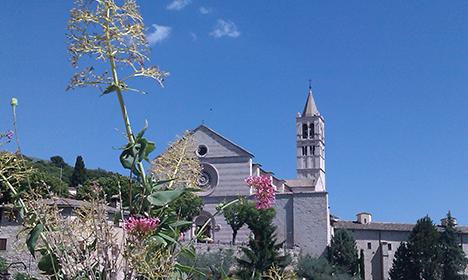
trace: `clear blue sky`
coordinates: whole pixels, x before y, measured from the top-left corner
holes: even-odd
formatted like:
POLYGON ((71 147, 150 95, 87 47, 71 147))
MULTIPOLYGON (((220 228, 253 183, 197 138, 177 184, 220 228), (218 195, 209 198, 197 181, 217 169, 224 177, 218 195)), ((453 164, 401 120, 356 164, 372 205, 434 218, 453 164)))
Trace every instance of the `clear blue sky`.
MULTIPOLYGON (((126 99, 134 128, 142 127, 145 119, 149 121, 148 137, 157 141, 158 153, 177 135, 203 122, 254 153, 257 161, 280 177, 289 178, 295 176, 295 115, 303 109, 308 82, 311 78, 317 104, 326 121, 327 185, 332 213, 346 219, 353 219, 356 212, 363 210, 373 212, 375 220, 409 222, 427 214, 438 221, 450 208, 461 224, 468 223, 468 1, 268 1, 183 1, 173 4, 169 1, 139 0, 141 8, 153 44, 151 61, 171 73, 164 89, 148 82, 136 84, 149 91, 150 95, 127 94, 126 99)), ((124 144, 123 129, 115 96, 102 96, 93 88, 64 92, 72 71, 66 50, 65 27, 72 0, 23 1, 3 0, 0 5, 0 131, 10 128, 9 100, 13 95, 19 99, 19 132, 25 154, 43 158, 59 154, 72 165, 77 155, 82 155, 87 166, 120 171, 116 148, 124 144)))

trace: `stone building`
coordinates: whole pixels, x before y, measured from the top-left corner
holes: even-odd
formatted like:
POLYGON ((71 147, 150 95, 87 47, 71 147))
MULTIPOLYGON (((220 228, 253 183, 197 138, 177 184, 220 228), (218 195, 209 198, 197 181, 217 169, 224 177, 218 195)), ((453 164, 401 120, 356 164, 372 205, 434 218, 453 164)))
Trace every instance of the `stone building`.
MULTIPOLYGON (((365 266, 365 279, 375 279, 373 280, 389 279, 389 270, 391 269, 396 251, 402 242, 406 242, 415 224, 388 223, 376 222, 371 221, 372 217, 370 213, 362 213, 358 213, 356 221, 346 221, 332 220, 332 225, 333 229, 344 229, 350 231, 356 240, 358 251, 364 252, 365 266)), ((457 226, 459 241, 466 255, 468 252, 468 227, 462 226, 457 226)), ((436 227, 442 232, 446 221, 442 219, 440 224, 436 227)), ((464 272, 468 276, 468 269, 464 272)))
MULTIPOLYGON (((275 220, 278 227, 277 233, 279 240, 284 240, 287 247, 299 246, 305 254, 322 255, 330 241, 331 233, 328 203, 328 195, 325 184, 324 133, 324 120, 317 109, 310 89, 306 104, 302 114, 298 114, 296 119, 297 131, 296 141, 297 147, 297 178, 287 180, 277 177, 254 160, 253 154, 229 140, 205 125, 201 125, 192 131, 193 138, 197 148, 196 152, 202 164, 203 170, 198 184, 203 190, 201 194, 204 200, 205 205, 203 213, 195 219, 195 227, 204 224, 216 211, 216 206, 223 201, 228 201, 243 196, 249 196, 253 193, 244 181, 248 176, 257 175, 269 175, 277 192, 275 208, 277 213, 275 220)), ((231 229, 222 216, 213 217, 207 236, 216 243, 230 243, 232 234, 231 229)), ((243 228, 239 231, 237 240, 241 242, 247 241, 249 233, 248 228, 243 228)))
MULTIPOLYGON (((383 280, 388 278, 388 273, 392 265, 394 255, 401 242, 406 241, 414 225, 406 224, 373 222, 371 213, 358 213, 356 221, 342 221, 330 215, 325 174, 325 140, 324 119, 317 109, 312 92, 309 86, 306 102, 302 113, 298 113, 296 119, 296 137, 297 177, 292 179, 279 178, 255 161, 253 154, 203 124, 192 131, 197 148, 197 154, 203 164, 203 173, 198 184, 204 189, 201 194, 205 203, 204 211, 195 221, 195 225, 201 225, 216 212, 216 205, 221 202, 253 194, 244 181, 246 177, 253 175, 265 175, 270 176, 277 191, 277 199, 275 207, 277 214, 275 222, 278 227, 277 238, 290 248, 299 248, 302 254, 310 254, 314 256, 322 256, 330 242, 334 229, 345 229, 350 231, 356 239, 358 251, 363 251, 365 258, 365 279, 383 280)), ((231 241, 232 230, 221 215, 213 218, 208 235, 214 243, 226 244, 231 241)), ((465 252, 468 252, 468 227, 458 227, 461 244, 465 252)), ((239 231, 237 240, 241 242, 248 240, 249 230, 244 228, 239 231)))
MULTIPOLYGON (((213 216, 219 203, 232 200, 242 196, 252 196, 252 191, 244 181, 248 176, 257 175, 270 176, 277 193, 275 207, 277 213, 275 219, 278 241, 284 241, 286 247, 300 250, 303 255, 308 254, 318 257, 324 254, 335 229, 345 229, 350 231, 356 239, 358 250, 363 251, 365 259, 365 279, 383 280, 388 278, 388 272, 392 265, 395 253, 401 242, 406 241, 414 225, 406 224, 373 222, 371 213, 358 213, 356 221, 342 221, 330 214, 325 172, 325 120, 318 110, 310 86, 304 108, 296 117, 296 178, 288 179, 279 178, 256 161, 252 153, 221 135, 207 126, 201 125, 191 132, 196 148, 196 153, 200 160, 203 168, 198 184, 202 191, 198 194, 203 198, 205 206, 201 214, 195 218, 192 232, 210 219, 210 224, 205 234, 212 243, 219 244, 230 244, 232 237, 231 229, 222 216, 213 216)), ((16 244, 24 244, 24 240, 20 242, 14 238, 20 228, 18 224, 7 219, 0 206, 0 256, 4 256, 11 260, 21 260, 31 267, 33 260, 24 249, 17 251, 16 244)), ((60 207, 71 215, 74 209, 84 202, 72 200, 59 200, 60 207)), ((465 252, 468 252, 468 227, 458 226, 460 244, 465 252)), ((237 243, 247 242, 250 232, 245 226, 238 232, 237 243)), ((438 228, 443 230, 443 221, 438 228)), ((332 194, 336 190, 331 187, 332 194)))
MULTIPOLYGON (((12 275, 16 272, 27 272, 39 279, 44 279, 38 270, 37 265, 37 259, 34 259, 26 246, 26 232, 23 227, 19 216, 13 205, 0 205, 0 257, 5 259, 8 264, 15 263, 18 265, 11 267, 8 272, 12 275)), ((76 215, 75 211, 76 209, 89 206, 89 202, 67 198, 51 198, 49 199, 43 199, 42 202, 45 205, 53 206, 58 208, 63 216, 69 218, 74 218, 76 215)), ((119 213, 117 208, 106 206, 106 211, 110 222, 114 220, 113 218, 115 213, 119 213)))

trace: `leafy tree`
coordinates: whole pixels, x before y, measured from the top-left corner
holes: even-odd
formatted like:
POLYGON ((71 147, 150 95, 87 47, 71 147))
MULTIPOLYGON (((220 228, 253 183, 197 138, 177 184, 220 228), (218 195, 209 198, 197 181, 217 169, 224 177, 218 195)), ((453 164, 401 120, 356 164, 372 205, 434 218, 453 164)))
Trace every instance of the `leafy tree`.
POLYGON ((83 185, 87 179, 85 166, 82 156, 77 156, 76 160, 73 173, 71 177, 70 185, 73 187, 77 187, 79 185, 83 185))
POLYGON ((223 210, 223 214, 226 221, 231 227, 232 231, 232 244, 234 245, 238 231, 246 223, 249 216, 249 208, 255 207, 253 203, 248 201, 244 198, 240 198, 238 203, 233 204, 227 207, 223 210))
POLYGON ((237 259, 240 269, 238 273, 241 279, 259 279, 261 275, 274 265, 281 269, 283 269, 289 262, 289 256, 283 256, 279 253, 283 243, 277 243, 276 234, 275 235, 276 228, 273 224, 273 219, 275 215, 275 211, 273 208, 259 209, 253 207, 248 210, 249 217, 246 223, 254 236, 249 239, 248 247, 242 247, 243 256, 237 259))
POLYGON ((351 234, 347 230, 337 229, 331 241, 328 255, 330 263, 337 268, 342 270, 347 273, 351 275, 356 275, 358 271, 359 263, 357 249, 355 240, 351 234))
POLYGON ((457 236, 457 232, 455 228, 455 222, 449 211, 446 218, 447 224, 444 231, 441 235, 440 241, 441 245, 442 261, 442 280, 452 280, 465 279, 460 275, 465 269, 467 265, 467 259, 463 250, 459 245, 457 236))
POLYGON ((393 261, 393 265, 389 272, 390 278, 390 279, 395 280, 405 280, 409 278, 407 278, 411 273, 411 261, 410 252, 407 243, 403 242, 402 242, 397 250, 393 261))
MULTIPOLYGON (((184 192, 180 197, 175 200, 171 206, 177 214, 179 219, 187 221, 191 221, 200 214, 203 208, 203 200, 197 195, 192 192, 184 192)), ((190 229, 192 225, 185 225, 180 228, 181 232, 184 232, 190 229)))
POLYGON ((43 197, 47 197, 51 195, 66 196, 68 195, 68 185, 57 177, 45 172, 39 170, 35 170, 31 175, 28 182, 26 181, 22 182, 22 187, 20 188, 25 190, 29 188, 34 191, 35 194, 39 194, 43 197))
POLYGON ((119 195, 119 186, 120 184, 122 195, 123 205, 127 207, 129 199, 128 197, 129 181, 127 177, 117 174, 113 174, 109 175, 92 179, 88 179, 77 191, 76 198, 83 200, 95 199, 99 197, 105 197, 107 202, 110 202, 113 196, 119 195), (96 193, 95 185, 99 186, 99 193, 96 193))
POLYGON ((54 156, 50 157, 50 161, 53 163, 51 164, 59 168, 63 168, 63 167, 67 166, 67 165, 64 160, 61 156, 55 155, 57 156, 54 156))

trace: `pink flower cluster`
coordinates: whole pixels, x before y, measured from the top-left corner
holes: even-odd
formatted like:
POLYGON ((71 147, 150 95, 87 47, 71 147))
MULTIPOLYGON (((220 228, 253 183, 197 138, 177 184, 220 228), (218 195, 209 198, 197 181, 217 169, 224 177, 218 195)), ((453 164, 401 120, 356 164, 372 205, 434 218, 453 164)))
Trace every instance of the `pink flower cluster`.
POLYGON ((248 186, 255 188, 255 196, 257 201, 256 206, 257 209, 262 209, 271 208, 275 200, 275 190, 270 177, 268 176, 251 176, 245 180, 248 186))
POLYGON ((144 234, 145 234, 156 229, 160 222, 159 218, 149 218, 143 217, 139 218, 135 217, 130 217, 130 218, 126 220, 124 224, 124 228, 128 233, 137 235, 144 234))

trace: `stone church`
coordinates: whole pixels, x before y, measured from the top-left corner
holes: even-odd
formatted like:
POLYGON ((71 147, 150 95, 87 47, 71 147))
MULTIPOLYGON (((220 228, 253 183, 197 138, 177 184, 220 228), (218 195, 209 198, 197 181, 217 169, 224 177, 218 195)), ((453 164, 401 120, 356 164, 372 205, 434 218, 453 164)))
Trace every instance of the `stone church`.
MULTIPOLYGON (((319 257, 324 254, 335 229, 345 229, 351 232, 356 240, 358 250, 363 252, 365 259, 365 279, 383 280, 389 278, 388 272, 392 265, 394 255, 401 242, 406 241, 414 225, 406 224, 374 222, 370 213, 358 213, 355 221, 343 221, 330 214, 325 172, 325 141, 324 118, 319 112, 315 103, 310 86, 304 108, 296 117, 296 178, 286 179, 276 177, 274 173, 263 168, 261 164, 255 161, 252 153, 203 124, 192 131, 193 137, 197 148, 196 152, 201 161, 203 169, 199 184, 203 191, 200 195, 203 197, 205 205, 203 212, 194 222, 194 228, 205 223, 209 218, 213 218, 207 234, 214 244, 230 244, 233 232, 222 216, 213 217, 218 203, 235 199, 240 196, 250 196, 252 192, 243 180, 247 177, 254 175, 265 175, 270 176, 277 193, 275 207, 278 240, 283 241, 288 248, 298 248, 303 255, 308 254, 319 257)), ((468 253, 468 227, 458 226, 460 245, 468 253)), ((249 231, 246 227, 239 231, 237 241, 244 242, 248 240, 249 231)), ((444 220, 438 228, 443 230, 444 220)), ((332 188, 331 193, 338 191, 332 188)))

